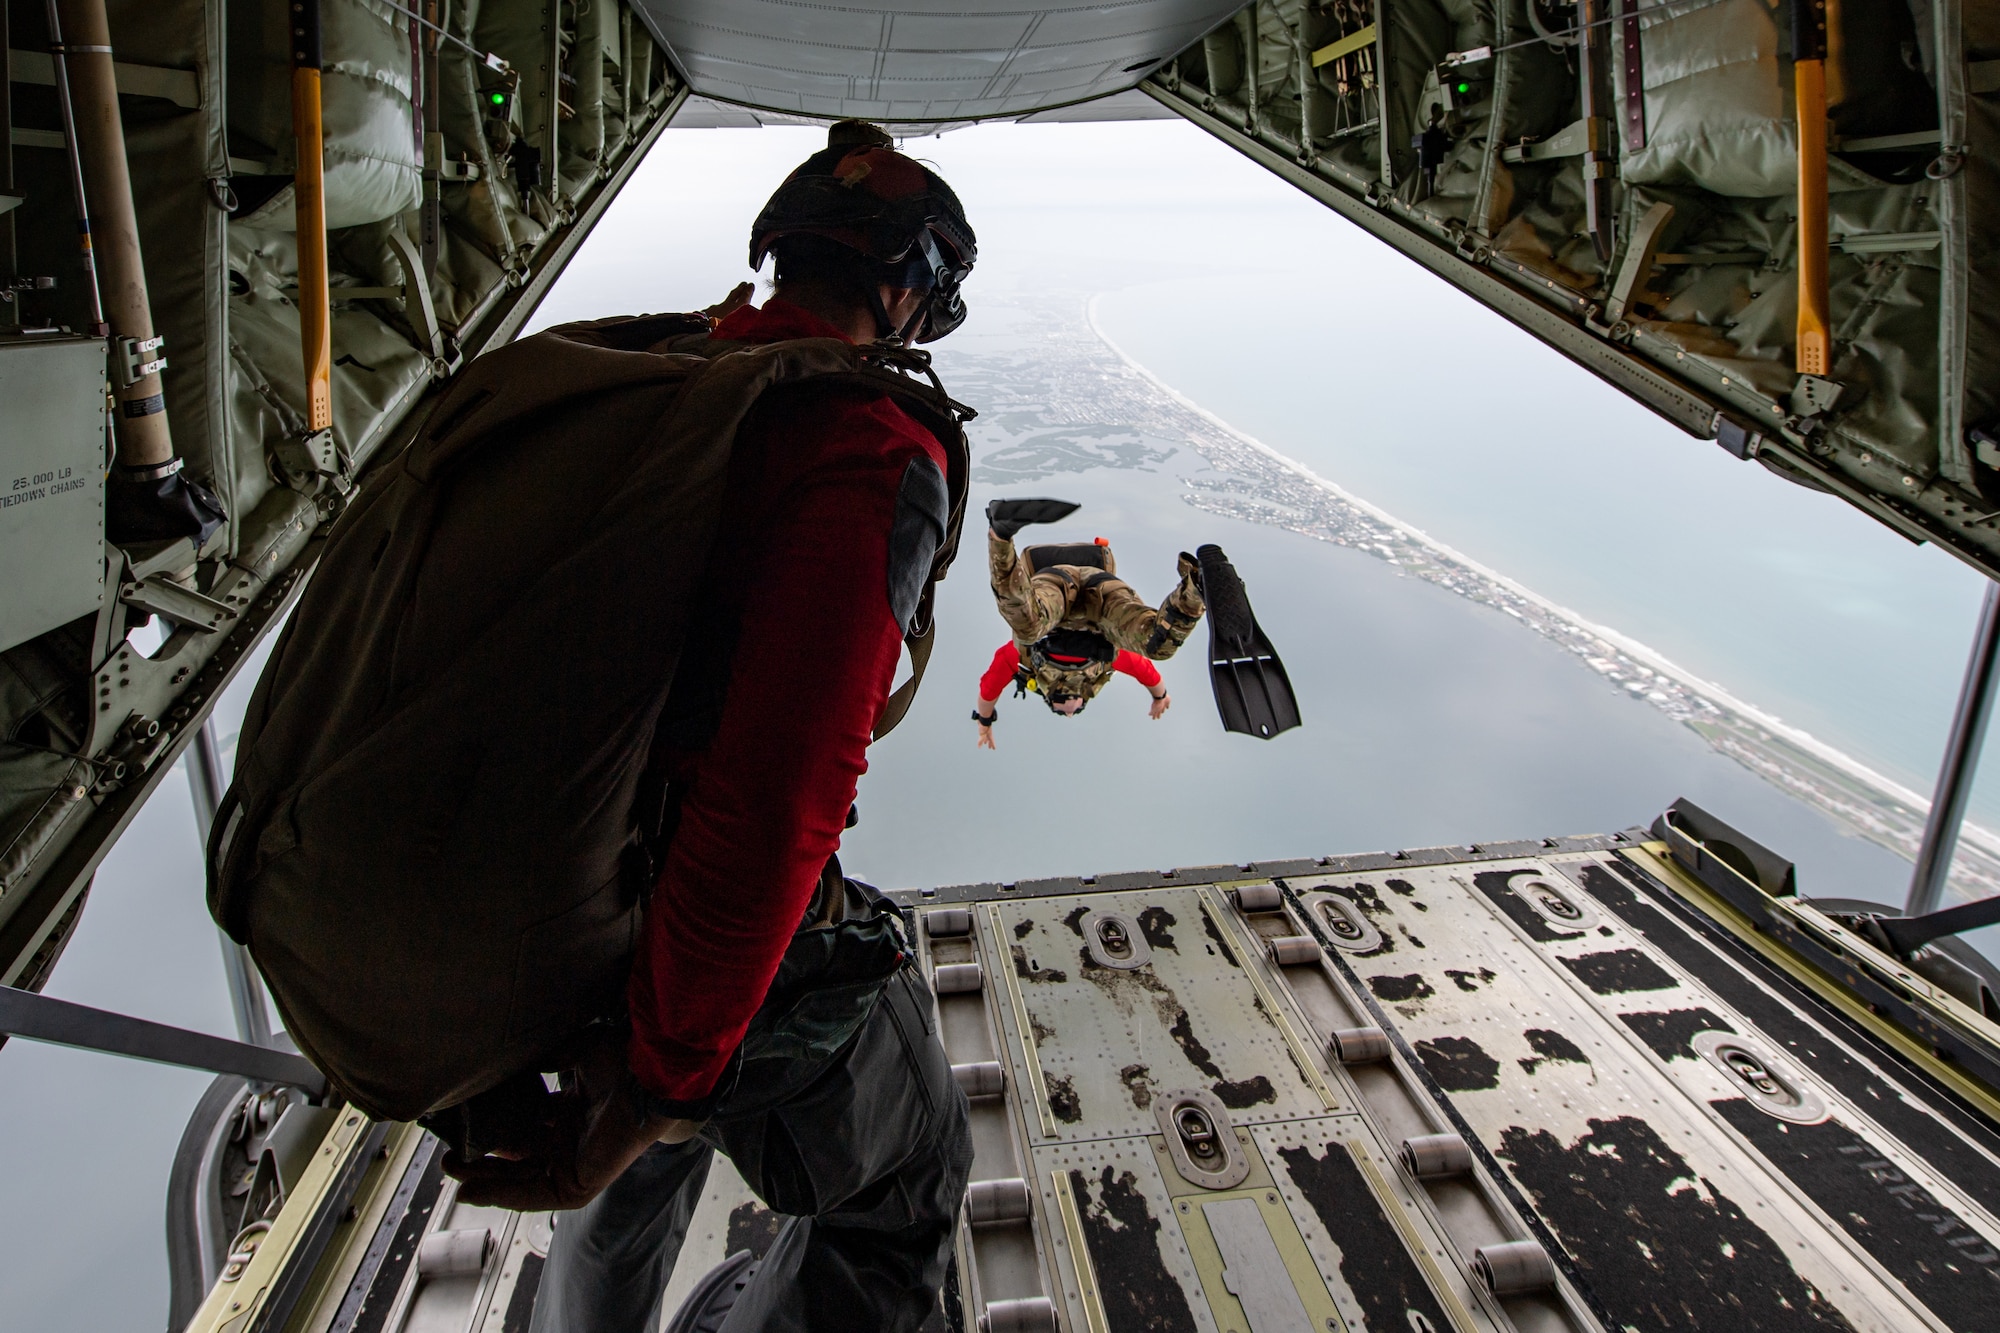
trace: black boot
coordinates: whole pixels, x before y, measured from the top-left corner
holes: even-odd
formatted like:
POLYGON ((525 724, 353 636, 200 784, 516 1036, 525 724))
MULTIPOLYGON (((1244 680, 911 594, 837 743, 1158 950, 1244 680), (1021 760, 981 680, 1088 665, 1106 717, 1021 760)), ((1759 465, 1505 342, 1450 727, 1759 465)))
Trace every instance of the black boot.
POLYGON ((751 1252, 744 1250, 730 1255, 701 1279, 665 1327, 664 1333, 717 1333, 742 1291, 756 1271, 758 1265, 751 1252))

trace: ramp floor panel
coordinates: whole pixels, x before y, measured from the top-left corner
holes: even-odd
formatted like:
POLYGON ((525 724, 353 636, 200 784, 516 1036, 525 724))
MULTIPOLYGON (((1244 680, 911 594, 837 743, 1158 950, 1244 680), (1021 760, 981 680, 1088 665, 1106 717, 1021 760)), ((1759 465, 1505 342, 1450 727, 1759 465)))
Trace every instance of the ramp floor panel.
MULTIPOLYGON (((1006 1136, 987 1137, 974 1178, 1027 1177, 1045 1292, 1064 1327, 1081 1329, 1230 1328, 1546 1328, 1830 1330, 1979 1329, 2000 1282, 1994 1141, 1976 1117, 1808 997, 1753 954, 1649 901, 1644 875, 1606 849, 1230 880, 1228 867, 1144 886, 1096 889, 1077 880, 936 894, 971 906, 972 934, 949 945, 984 969, 980 991, 941 996, 941 1009, 975 1011, 987 1037, 976 1055, 1007 1067, 1006 1136), (1202 1092, 1221 1105, 1250 1169, 1231 1189, 1194 1183, 1177 1170, 1159 1103, 1202 1092), (1553 1280, 1515 1291, 1485 1281, 1482 1254, 1543 1236, 1553 1280), (1345 1066, 1328 1052, 1334 1030, 1379 1025, 1397 1048, 1378 1064, 1345 1066), (1403 1143, 1438 1134, 1466 1139, 1466 1163, 1441 1175, 1415 1171, 1403 1143), (1293 1292, 1281 1304, 1245 1304, 1232 1277, 1230 1257, 1269 1280, 1283 1273, 1293 1292), (1111 967, 1088 935, 1105 918, 1124 923, 1144 961, 1111 967), (1283 888, 1278 910, 1243 911, 1234 892, 1248 884, 1283 888)), ((962 1254, 975 1266, 993 1226, 969 1226, 962 1254)))
MULTIPOLYGON (((946 1291, 923 1333, 1683 1333, 1968 1333, 1993 1327, 2000 1289, 2000 1131, 1950 1068, 1870 1022, 1848 996, 1761 942, 1646 849, 1618 837, 903 892, 917 967, 935 984, 938 1030, 969 1098, 975 1158, 946 1291)), ((342 1277, 291 1326, 314 1333, 521 1333, 530 1318, 555 1219, 468 1208, 416 1155, 410 1130, 380 1172, 423 1184, 397 1207, 379 1182, 318 1264, 342 1277), (446 1232, 486 1233, 485 1262, 447 1272, 412 1252, 446 1232), (337 1288, 366 1282, 359 1319, 335 1316, 337 1288)), ((712 1166, 659 1315, 663 1319, 729 1253, 767 1249, 781 1222, 719 1157, 712 1166)))

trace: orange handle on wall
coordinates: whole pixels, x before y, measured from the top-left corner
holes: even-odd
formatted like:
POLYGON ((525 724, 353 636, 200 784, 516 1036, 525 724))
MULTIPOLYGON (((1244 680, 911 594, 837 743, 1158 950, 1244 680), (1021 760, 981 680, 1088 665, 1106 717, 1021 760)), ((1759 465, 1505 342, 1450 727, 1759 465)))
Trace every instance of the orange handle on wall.
POLYGON ((1828 264, 1829 205, 1827 167, 1827 105, 1825 70, 1827 33, 1825 0, 1794 0, 1795 105, 1798 130, 1797 251, 1798 288, 1795 367, 1799 374, 1828 376, 1832 362, 1828 264))
POLYGON ((315 432, 331 428, 331 330, 322 143, 321 50, 318 0, 307 0, 294 10, 294 62, 292 94, 296 158, 294 184, 300 326, 307 402, 308 430, 315 432))

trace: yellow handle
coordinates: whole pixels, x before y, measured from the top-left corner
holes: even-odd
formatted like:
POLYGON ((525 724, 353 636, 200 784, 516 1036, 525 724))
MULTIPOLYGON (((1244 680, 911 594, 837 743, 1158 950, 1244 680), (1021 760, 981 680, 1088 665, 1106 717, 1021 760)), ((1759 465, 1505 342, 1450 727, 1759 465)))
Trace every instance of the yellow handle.
POLYGON ((302 66, 294 68, 292 90, 297 166, 294 181, 300 323, 308 413, 308 429, 317 432, 331 427, 331 332, 322 145, 321 70, 302 66))
POLYGON ((1828 240, 1827 133, 1825 65, 1823 60, 1800 60, 1795 63, 1795 96, 1798 131, 1798 190, 1797 263, 1798 287, 1796 349, 1796 370, 1801 374, 1827 376, 1832 361, 1828 285, 1828 240))

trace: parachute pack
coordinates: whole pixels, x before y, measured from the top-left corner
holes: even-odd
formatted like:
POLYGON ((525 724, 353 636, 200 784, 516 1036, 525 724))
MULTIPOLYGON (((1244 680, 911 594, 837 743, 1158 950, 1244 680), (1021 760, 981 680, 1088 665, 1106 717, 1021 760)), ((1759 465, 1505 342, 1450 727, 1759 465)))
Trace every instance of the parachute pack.
POLYGON ((916 674, 890 701, 877 734, 901 720, 930 653, 932 588, 955 554, 968 472, 963 409, 937 387, 923 352, 826 338, 749 346, 709 340, 704 315, 602 320, 548 331, 483 356, 458 377, 411 444, 343 514, 257 688, 242 728, 235 780, 217 816, 209 850, 211 912, 231 936, 249 946, 298 1046, 368 1115, 403 1120, 458 1103, 525 1069, 549 1069, 590 1022, 618 1013, 656 845, 660 801, 643 796, 656 724, 681 659, 739 428, 767 391, 814 384, 860 385, 889 395, 943 444, 949 464, 908 541, 899 510, 890 583, 916 674))

